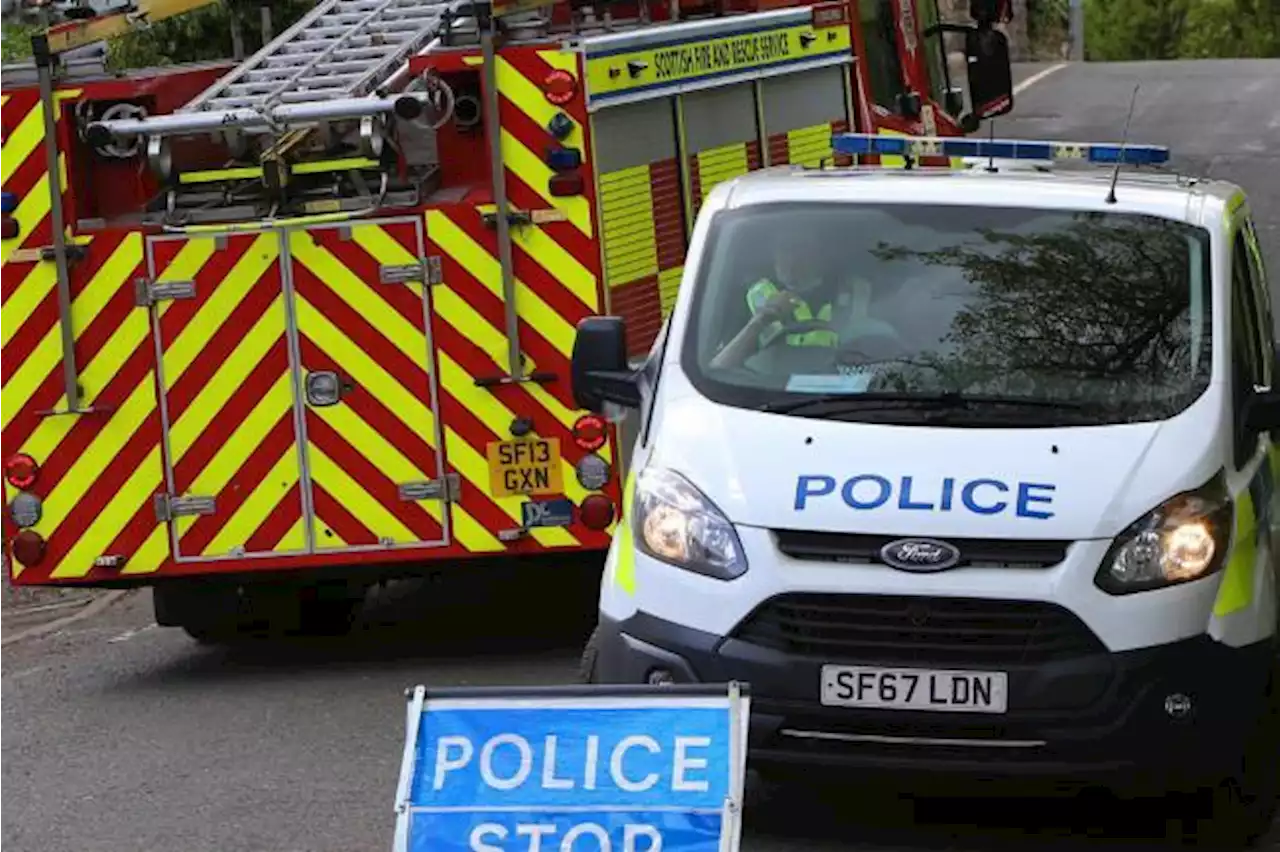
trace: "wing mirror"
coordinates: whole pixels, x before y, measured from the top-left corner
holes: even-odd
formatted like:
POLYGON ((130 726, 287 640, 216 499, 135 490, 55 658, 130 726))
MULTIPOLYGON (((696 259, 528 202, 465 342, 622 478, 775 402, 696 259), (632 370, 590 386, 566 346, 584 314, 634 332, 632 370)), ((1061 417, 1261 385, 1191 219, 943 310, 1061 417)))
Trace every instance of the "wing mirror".
POLYGON ((575 402, 579 407, 595 413, 604 413, 605 403, 611 402, 626 408, 639 408, 642 401, 639 371, 631 369, 628 361, 625 323, 622 318, 614 316, 594 316, 585 318, 578 323, 571 364, 572 390, 575 402))
POLYGON ((1004 34, 993 28, 968 28, 965 33, 965 51, 969 89, 969 98, 973 111, 961 118, 961 125, 965 132, 974 132, 981 121, 1009 113, 1013 107, 1013 84, 1011 62, 1008 39, 1004 34))

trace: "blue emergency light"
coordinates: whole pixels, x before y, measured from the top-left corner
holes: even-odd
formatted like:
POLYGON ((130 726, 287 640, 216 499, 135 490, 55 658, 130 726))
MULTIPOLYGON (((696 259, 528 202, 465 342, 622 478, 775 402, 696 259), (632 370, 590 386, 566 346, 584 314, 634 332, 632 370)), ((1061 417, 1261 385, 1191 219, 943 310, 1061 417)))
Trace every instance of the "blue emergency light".
POLYGON ((959 157, 986 157, 1004 159, 1050 161, 1079 161, 1101 164, 1159 165, 1169 161, 1170 149, 1164 146, 1104 143, 1041 141, 1010 139, 987 139, 956 137, 915 137, 854 133, 845 133, 832 136, 834 153, 851 156, 869 155, 922 157, 926 156, 959 157))
POLYGON ((0 213, 7 214, 13 213, 16 209, 18 205, 18 197, 12 192, 5 191, 0 193, 0 213))

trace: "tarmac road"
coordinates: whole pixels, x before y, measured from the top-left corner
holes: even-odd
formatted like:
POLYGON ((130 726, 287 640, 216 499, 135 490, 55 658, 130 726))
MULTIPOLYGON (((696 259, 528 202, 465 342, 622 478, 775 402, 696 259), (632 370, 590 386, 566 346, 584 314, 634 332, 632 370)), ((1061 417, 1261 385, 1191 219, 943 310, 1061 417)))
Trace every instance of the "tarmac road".
MULTIPOLYGON (((537 594, 505 584, 491 592, 489 604, 445 611, 430 585, 413 584, 374 598, 354 636, 326 642, 258 644, 232 650, 201 647, 177 632, 152 626, 149 593, 129 594, 114 606, 51 635, 6 644, 3 650, 3 841, 10 852, 296 852, 347 852, 389 849, 393 819, 391 806, 403 733, 403 689, 413 684, 532 684, 570 681, 586 628, 581 604, 544 605, 553 594, 544 585, 537 594)), ((1262 142, 1280 145, 1280 120, 1272 104, 1280 71, 1277 63, 1187 63, 1067 67, 1048 75, 1019 96, 1016 117, 1000 120, 995 132, 1029 137, 1118 139, 1134 79, 1143 81, 1131 139, 1167 143, 1199 168, 1238 180, 1251 191, 1276 278, 1280 284, 1280 160, 1262 142)), ((1158 812, 1142 813, 1106 803, 948 799, 913 803, 867 788, 817 790, 800 801, 762 802, 750 809, 744 848, 750 852, 971 850, 975 852, 1151 848, 1164 831, 1158 812)), ((1280 834, 1263 848, 1280 851, 1280 834)), ((1043 69, 1018 69, 1022 80, 1043 69)))

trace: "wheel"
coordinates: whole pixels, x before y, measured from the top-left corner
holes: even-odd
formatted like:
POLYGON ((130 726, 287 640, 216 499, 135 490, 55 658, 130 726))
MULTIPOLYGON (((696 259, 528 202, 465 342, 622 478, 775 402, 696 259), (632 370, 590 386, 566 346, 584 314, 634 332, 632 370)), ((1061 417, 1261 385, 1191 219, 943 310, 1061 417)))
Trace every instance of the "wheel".
POLYGON ((591 684, 598 683, 597 676, 597 661, 602 640, 598 625, 592 632, 586 643, 579 662, 578 673, 578 682, 585 684, 591 684))
POLYGON ((1267 689, 1265 709, 1249 739, 1239 766, 1233 777, 1221 779, 1207 792, 1208 813, 1193 819, 1189 836, 1183 838, 1195 845, 1217 848, 1250 848, 1270 832, 1275 822, 1280 802, 1280 657, 1273 667, 1267 689))

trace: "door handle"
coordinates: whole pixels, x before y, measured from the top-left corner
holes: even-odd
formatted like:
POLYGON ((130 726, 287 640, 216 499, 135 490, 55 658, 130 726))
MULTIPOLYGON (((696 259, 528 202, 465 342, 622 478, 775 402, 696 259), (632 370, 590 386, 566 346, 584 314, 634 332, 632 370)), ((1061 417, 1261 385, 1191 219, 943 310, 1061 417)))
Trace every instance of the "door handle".
POLYGON ((351 380, 335 371, 317 371, 308 373, 304 383, 306 400, 312 407, 327 407, 337 404, 341 398, 354 390, 355 386, 351 380))

